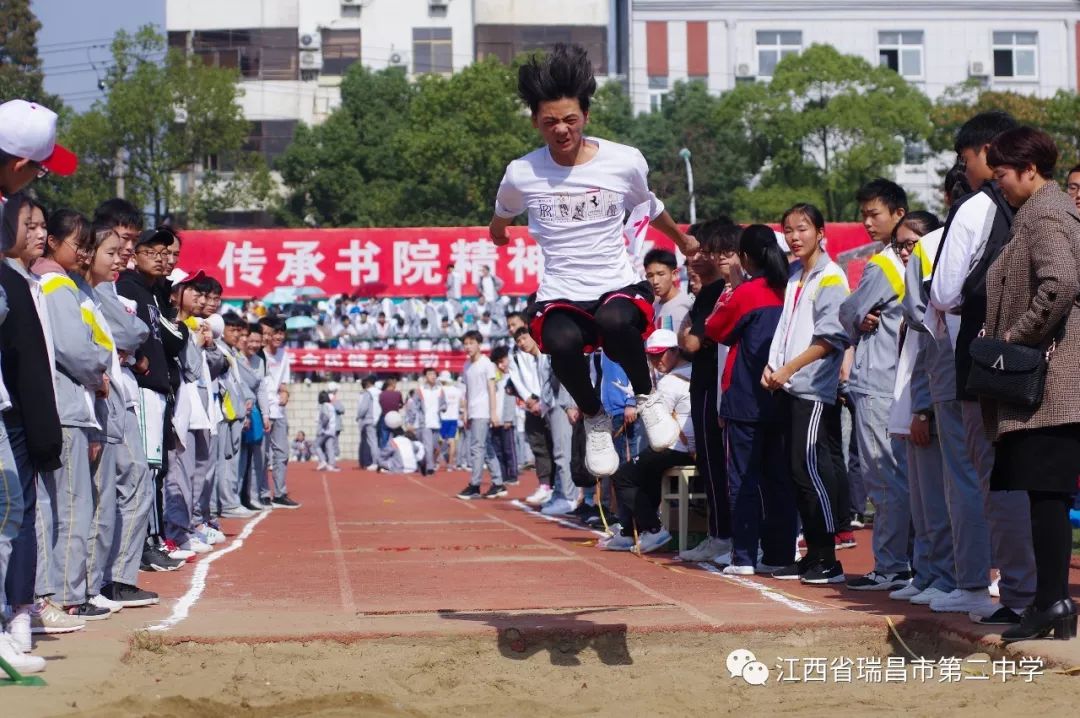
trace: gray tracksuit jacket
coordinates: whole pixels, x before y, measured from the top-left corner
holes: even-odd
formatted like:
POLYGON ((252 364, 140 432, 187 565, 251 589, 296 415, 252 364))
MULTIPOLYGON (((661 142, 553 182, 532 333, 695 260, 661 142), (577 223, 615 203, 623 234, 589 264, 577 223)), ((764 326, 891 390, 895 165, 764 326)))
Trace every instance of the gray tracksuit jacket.
POLYGON ((903 261, 890 246, 870 258, 858 286, 842 304, 839 311, 840 320, 855 350, 855 356, 848 384, 849 392, 872 396, 892 398, 898 354, 898 340, 903 314, 902 301, 905 295, 905 277, 903 261), (874 310, 880 310, 879 324, 873 331, 863 333, 859 327, 865 317, 874 310))
POLYGON ((911 329, 923 333, 916 371, 921 368, 925 371, 929 398, 916 396, 914 382, 912 408, 916 413, 926 412, 932 404, 955 400, 956 365, 953 348, 944 325, 944 316, 928 305, 933 261, 943 234, 943 228, 923 236, 916 246, 906 268, 906 292, 902 303, 905 319, 911 329))
POLYGON ((839 308, 849 294, 846 274, 824 253, 802 281, 802 263, 793 263, 785 293, 784 306, 770 349, 768 366, 776 371, 804 351, 816 340, 822 340, 835 349, 822 359, 807 365, 794 374, 784 386, 785 391, 798 398, 830 404, 836 404, 840 369, 845 351, 850 340, 840 321, 839 308))
POLYGON ((103 384, 102 378, 111 363, 111 350, 94 339, 92 310, 82 305, 92 301, 88 296, 80 292, 76 284, 60 266, 48 260, 39 260, 34 269, 41 270, 43 294, 52 332, 56 366, 55 379, 55 390, 58 413, 62 426, 100 429, 94 410, 93 395, 103 384))
POLYGON ((108 345, 109 355, 109 364, 107 370, 110 382, 110 389, 107 397, 95 397, 95 416, 101 430, 92 433, 92 440, 113 444, 119 444, 124 442, 127 405, 122 386, 123 378, 119 371, 120 367, 117 361, 114 365, 112 354, 115 348, 115 338, 111 336, 111 325, 107 333, 97 325, 98 315, 106 324, 108 319, 101 310, 99 293, 81 276, 71 275, 79 290, 89 301, 84 301, 83 308, 89 310, 91 306, 100 313, 96 316, 92 316, 92 334, 96 343, 102 346, 108 345))
POLYGON ((368 426, 373 426, 377 423, 374 408, 375 399, 367 389, 363 389, 360 394, 357 410, 356 420, 361 428, 368 426))

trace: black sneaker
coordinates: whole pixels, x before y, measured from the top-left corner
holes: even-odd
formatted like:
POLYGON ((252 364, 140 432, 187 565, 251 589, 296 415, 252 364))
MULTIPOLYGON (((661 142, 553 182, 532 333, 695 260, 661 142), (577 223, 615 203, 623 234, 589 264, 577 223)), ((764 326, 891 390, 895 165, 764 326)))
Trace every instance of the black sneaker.
POLYGON ((470 484, 464 489, 457 494, 457 498, 465 500, 470 500, 484 497, 483 496, 479 486, 474 486, 470 484))
POLYGON ((846 578, 840 561, 835 561, 831 564, 819 561, 805 571, 800 577, 801 583, 811 585, 841 584, 845 582, 846 578))
POLYGON ((482 494, 482 497, 486 499, 491 499, 503 497, 509 495, 505 485, 498 485, 492 484, 487 491, 482 494))
POLYGON ((803 574, 811 568, 811 562, 801 559, 798 561, 788 565, 778 570, 774 571, 770 574, 772 578, 783 580, 799 580, 803 574))
POLYGON ((291 499, 288 494, 284 494, 279 497, 274 498, 271 503, 275 509, 297 509, 301 507, 301 504, 291 499))
POLYGON ((100 608, 88 602, 85 602, 76 606, 68 606, 64 608, 65 612, 72 616, 88 621, 104 620, 110 617, 111 613, 108 608, 100 608))
POLYGON ((981 625, 1018 625, 1021 621, 1021 616, 1008 607, 1002 606, 989 616, 982 616, 973 612, 969 614, 969 619, 981 625))
POLYGON ((159 547, 148 544, 144 546, 140 563, 140 570, 148 572, 160 572, 177 570, 184 565, 185 561, 181 559, 175 559, 171 558, 163 551, 159 547))
POLYGON ((593 507, 594 511, 585 518, 585 524, 591 528, 603 527, 605 517, 610 522, 615 522, 615 513, 609 508, 603 506, 601 515, 601 508, 593 507))
POLYGON ((101 594, 106 598, 127 607, 135 607, 155 605, 159 603, 159 597, 156 593, 140 589, 132 585, 114 582, 106 585, 102 588, 101 594))
POLYGON ((867 574, 859 577, 847 583, 847 587, 852 590, 867 591, 890 591, 902 588, 910 584, 912 577, 910 570, 891 574, 885 574, 872 571, 867 574))
POLYGON ((860 513, 852 513, 850 520, 850 525, 852 529, 862 529, 866 527, 867 521, 865 516, 860 513))

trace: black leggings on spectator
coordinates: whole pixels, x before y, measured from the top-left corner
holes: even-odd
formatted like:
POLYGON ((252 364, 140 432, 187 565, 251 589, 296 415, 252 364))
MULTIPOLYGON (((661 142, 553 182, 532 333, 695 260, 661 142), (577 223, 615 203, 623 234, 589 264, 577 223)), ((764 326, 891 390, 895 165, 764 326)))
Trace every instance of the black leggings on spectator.
POLYGON ((621 366, 626 373, 636 394, 649 394, 652 390, 652 381, 641 335, 645 328, 646 317, 630 299, 615 298, 598 308, 592 320, 571 310, 551 309, 544 318, 541 339, 545 352, 550 355, 554 374, 567 390, 583 414, 591 416, 603 411, 599 395, 591 380, 588 359, 584 353, 585 346, 601 344, 607 356, 621 366))
POLYGON ((1069 511, 1074 499, 1074 493, 1035 491, 1028 491, 1029 496, 1033 546, 1036 566, 1036 590, 1034 604, 1036 610, 1045 610, 1055 602, 1069 598, 1069 575, 1072 541, 1072 529, 1069 519, 1069 511))

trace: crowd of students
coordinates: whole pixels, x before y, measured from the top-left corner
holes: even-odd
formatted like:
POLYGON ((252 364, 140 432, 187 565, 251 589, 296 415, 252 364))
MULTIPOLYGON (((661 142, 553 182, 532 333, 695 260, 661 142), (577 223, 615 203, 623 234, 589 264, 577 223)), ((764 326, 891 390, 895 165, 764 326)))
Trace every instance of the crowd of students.
MULTIPOLYGON (((648 287, 621 276, 591 290, 576 278, 534 300, 527 317, 510 315, 515 352, 484 357, 478 335, 465 334, 465 420, 473 478, 458 498, 497 498, 506 494, 495 433, 502 425, 502 391, 509 392, 525 412, 540 485, 529 501, 554 515, 593 511, 596 478, 611 483, 598 496, 615 496, 616 531, 601 549, 654 551, 672 540, 658 518, 661 472, 674 465, 696 463, 708 496, 708 537, 682 558, 723 564, 723 572, 878 592, 940 612, 961 612, 977 623, 1003 626, 1004 640, 1076 636, 1077 610, 1067 591, 1071 537, 1069 519, 1080 472, 1080 390, 1075 379, 1080 314, 1071 311, 1080 291, 1080 213, 1052 179, 1058 152, 1048 134, 1018 124, 1005 112, 985 112, 964 123, 956 138, 957 164, 946 177, 943 196, 949 218, 910 209, 904 189, 885 178, 865 183, 856 196, 869 238, 884 245, 867 263, 855 288, 826 251, 827 231, 821 211, 809 204, 795 204, 779 218, 782 236, 762 224, 742 228, 725 219, 695 225, 686 236, 661 223, 689 257, 688 267, 698 283, 692 300, 673 286, 675 255, 655 250, 644 259, 648 287), (853 529, 867 525, 867 500, 872 508, 874 569, 860 577, 847 577, 836 551, 856 545, 853 529), (1001 386, 1032 374, 1036 363, 1046 367, 1046 390, 1022 407, 998 387, 972 389, 975 373, 1001 386), (1007 346, 973 369, 973 341, 984 335, 1007 346), (1033 347, 1040 360, 1015 362, 1012 345, 1033 347), (634 347, 640 332, 649 366, 639 365, 634 347), (484 462, 490 467, 491 485, 481 487, 484 462)), ((508 220, 524 210, 547 256, 583 260, 558 223, 544 224, 544 186, 527 184, 560 163, 574 168, 558 181, 601 188, 595 156, 638 171, 631 149, 592 138, 571 141, 590 94, 581 52, 557 48, 554 60, 522 71, 521 87, 548 146, 510 164, 497 201, 491 236, 499 245, 508 220), (554 65, 580 68, 576 85, 559 84, 554 65)), ((615 248, 590 257, 622 271, 626 262, 615 248)), ((638 192, 655 224, 666 215, 655 198, 638 192)))
POLYGON ((39 105, 16 99, 0 105, 0 194, 2 198, 0 284, 4 297, 0 338, 0 407, 3 411, 0 439, 0 656, 22 673, 43 671, 45 660, 32 654, 32 635, 73 633, 124 608, 158 604, 158 595, 138 587, 138 571, 174 571, 225 540, 220 518, 247 518, 270 508, 299 508, 287 493, 289 369, 284 350, 285 320, 271 316, 252 326, 237 313, 220 313, 222 285, 202 271, 188 273, 176 268, 183 251, 182 236, 168 227, 144 229, 142 212, 124 199, 106 200, 90 218, 68 209, 44 207, 24 188, 50 171, 63 176, 75 171, 77 158, 55 142, 56 114, 39 105))

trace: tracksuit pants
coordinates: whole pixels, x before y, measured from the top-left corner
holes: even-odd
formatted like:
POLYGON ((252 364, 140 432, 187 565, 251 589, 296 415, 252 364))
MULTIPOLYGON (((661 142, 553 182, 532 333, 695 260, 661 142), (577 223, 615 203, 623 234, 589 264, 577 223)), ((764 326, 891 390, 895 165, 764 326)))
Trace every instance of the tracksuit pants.
POLYGON ((182 545, 189 541, 192 532, 194 511, 194 502, 196 497, 194 476, 199 467, 204 467, 209 459, 209 433, 206 429, 187 432, 183 446, 177 439, 175 448, 169 452, 169 467, 165 482, 164 532, 166 538, 182 545))
POLYGON ((374 424, 360 426, 361 439, 359 449, 359 461, 362 468, 375 464, 378 453, 378 449, 376 427, 374 424))
POLYGON ((503 482, 516 482, 518 478, 518 469, 515 430, 512 425, 504 427, 495 427, 490 430, 489 440, 500 465, 503 482))
POLYGON ((850 514, 866 514, 867 495, 863 480, 857 442, 854 429, 855 411, 850 397, 846 404, 841 407, 841 420, 843 436, 842 447, 844 451, 849 496, 850 514))
MULTIPOLYGON (((961 401, 961 413, 968 452, 978 474, 981 503, 988 521, 992 565, 999 569, 1001 575, 999 586, 1001 604, 1019 613, 1033 602, 1036 584, 1035 560, 1032 544, 1029 497, 1026 491, 989 491, 989 483, 993 467, 994 451, 984 432, 981 410, 977 402, 961 401)), ((988 585, 988 571, 983 583, 988 585)))
POLYGON ((574 431, 566 410, 560 407, 552 407, 546 416, 552 437, 553 492, 553 498, 564 498, 573 504, 579 500, 580 492, 573 480, 572 466, 573 442, 574 431))
POLYGON ((486 461, 493 485, 503 485, 503 479, 501 468, 489 435, 491 426, 489 419, 483 418, 479 419, 469 419, 468 426, 469 450, 471 465, 470 485, 480 486, 482 482, 483 471, 486 461))
POLYGON ((791 473, 797 507, 807 545, 806 561, 821 561, 830 564, 835 560, 835 546, 834 537, 839 525, 838 517, 841 509, 838 502, 840 482, 844 480, 843 461, 837 462, 835 456, 842 455, 840 417, 840 406, 797 397, 784 392, 782 404, 787 413, 785 417, 791 473))
POLYGON ((286 478, 289 455, 290 441, 288 433, 289 429, 287 418, 271 419, 271 428, 267 438, 269 458, 269 466, 273 481, 274 497, 279 498, 287 494, 286 478))
POLYGON ((539 484, 551 487, 553 480, 553 466, 552 457, 553 451, 552 434, 544 417, 527 412, 525 420, 525 434, 533 455, 535 469, 539 484))
POLYGON ((217 477, 214 494, 212 513, 219 516, 225 510, 240 508, 241 504, 239 492, 240 479, 239 474, 242 421, 220 422, 218 430, 217 477))
POLYGON ((239 474, 239 495, 242 503, 246 502, 255 507, 264 496, 263 490, 265 486, 265 458, 264 441, 248 443, 242 442, 240 451, 239 474))
POLYGON ((128 408, 125 419, 125 441, 116 447, 116 516, 115 531, 108 562, 105 568, 104 581, 136 585, 141 556, 144 545, 148 521, 152 512, 155 488, 152 469, 147 465, 136 412, 128 408))
POLYGON ((717 408, 717 389, 713 387, 704 391, 691 393, 691 417, 697 445, 696 468, 704 481, 708 505, 708 536, 715 538, 727 538, 732 535, 731 512, 725 467, 724 432, 719 428, 717 408))
POLYGON ((635 526, 639 534, 661 528, 658 512, 662 493, 662 473, 672 467, 693 465, 692 457, 686 452, 670 450, 655 451, 648 447, 636 457, 618 468, 612 478, 617 499, 619 522, 624 536, 632 536, 635 526))
POLYGON ((91 465, 93 510, 88 543, 86 596, 91 597, 100 594, 114 541, 117 522, 117 473, 116 468, 118 443, 104 443, 97 461, 91 465))
POLYGON ((7 430, 3 422, 0 422, 0 606, 4 603, 3 598, 15 542, 20 535, 25 515, 23 488, 19 467, 13 454, 7 430))
MULTIPOLYGON (((17 469, 20 486, 20 503, 15 502, 15 493, 5 482, 5 492, 10 492, 7 505, 12 512, 11 522, 3 522, 4 533, 11 532, 18 525, 18 530, 12 539, 6 567, 0 567, 0 575, 5 583, 0 588, 1 599, 11 606, 20 606, 30 604, 34 602, 37 565, 37 542, 36 525, 38 477, 29 456, 25 431, 21 425, 14 423, 9 425, 0 423, 0 430, 6 431, 8 442, 12 452, 12 465, 17 469), (15 512, 21 505, 21 514, 15 512)), ((6 469, 0 481, 9 481, 6 469)), ((2 456, 4 442, 0 441, 0 456, 2 456)))
POLYGON ((219 442, 219 436, 209 430, 202 430, 205 437, 207 448, 205 455, 201 454, 196 455, 194 470, 192 476, 192 527, 206 524, 211 521, 211 500, 215 490, 217 475, 219 442))
POLYGON ((429 473, 434 473, 438 462, 438 449, 441 437, 440 428, 427 427, 420 430, 421 434, 421 440, 424 450, 424 470, 429 473))
POLYGON ((911 566, 910 552, 911 502, 908 488, 906 451, 902 443, 888 435, 888 423, 893 399, 853 392, 849 394, 855 408, 854 432, 857 440, 863 481, 870 501, 875 507, 872 543, 874 558, 874 570, 883 575, 909 571, 911 566))
POLYGON ((724 429, 727 458, 726 472, 729 495, 727 504, 731 506, 732 545, 732 565, 756 567, 759 543, 763 551, 762 564, 784 567, 790 563, 798 531, 798 518, 788 456, 784 447, 785 436, 781 426, 775 424, 726 420, 724 429))
POLYGON ((952 530, 949 520, 941 448, 936 434, 931 432, 931 444, 924 447, 915 446, 910 440, 906 442, 908 476, 912 523, 914 530, 913 555, 914 585, 921 590, 932 587, 947 594, 956 588, 952 530))
POLYGON ((89 430, 79 427, 63 427, 62 465, 58 470, 40 473, 37 490, 37 530, 38 552, 36 584, 35 592, 39 596, 53 595, 57 603, 65 606, 85 603, 86 599, 88 540, 93 513, 92 486, 89 457, 89 430))

